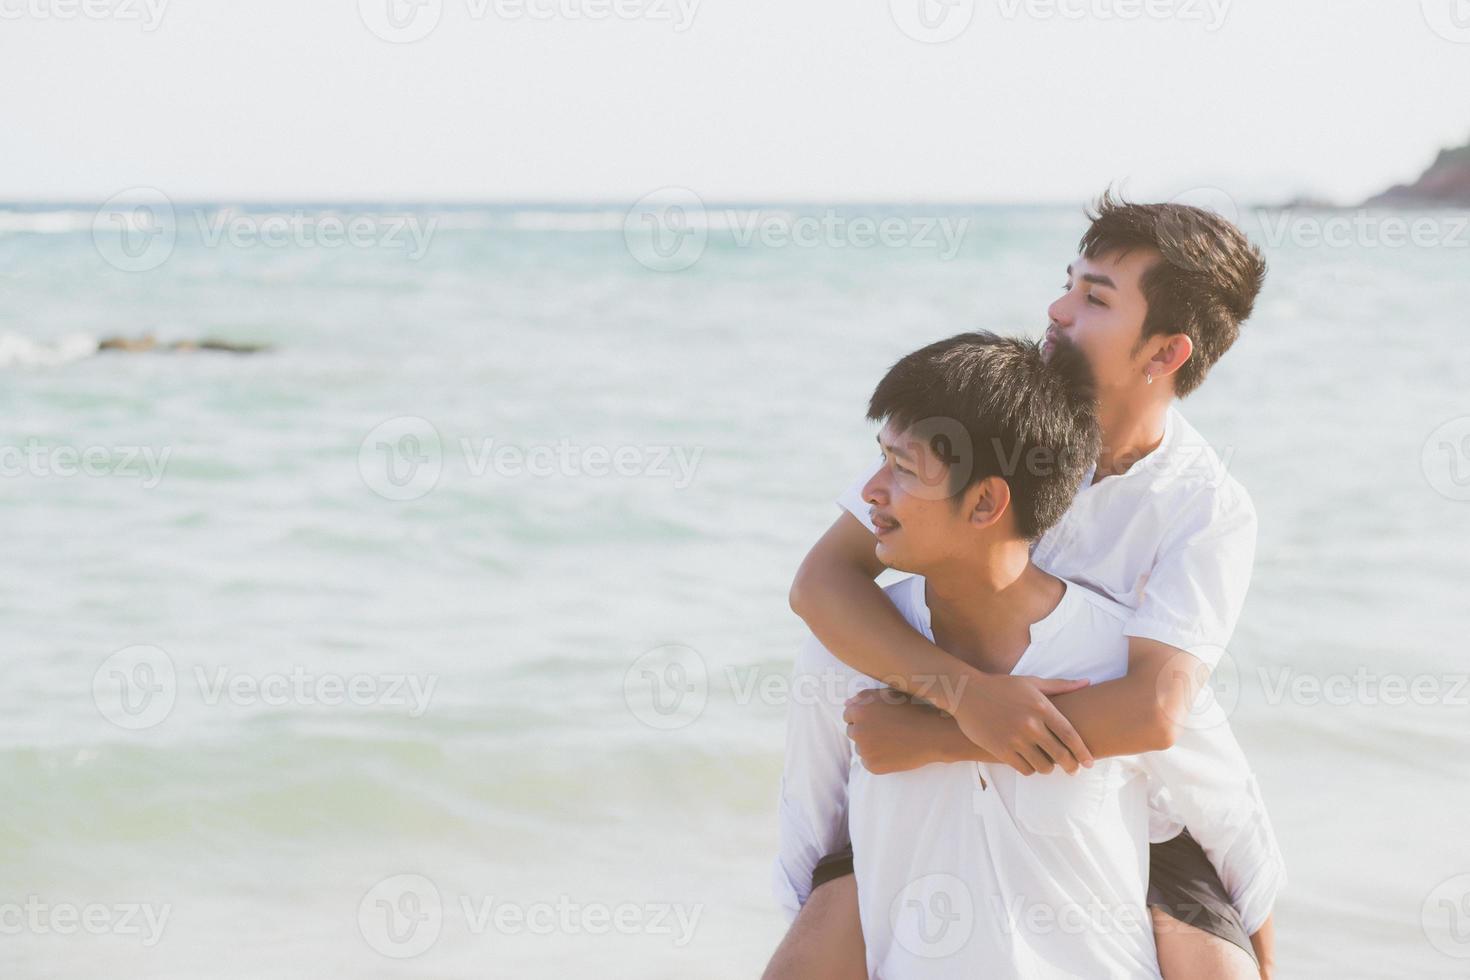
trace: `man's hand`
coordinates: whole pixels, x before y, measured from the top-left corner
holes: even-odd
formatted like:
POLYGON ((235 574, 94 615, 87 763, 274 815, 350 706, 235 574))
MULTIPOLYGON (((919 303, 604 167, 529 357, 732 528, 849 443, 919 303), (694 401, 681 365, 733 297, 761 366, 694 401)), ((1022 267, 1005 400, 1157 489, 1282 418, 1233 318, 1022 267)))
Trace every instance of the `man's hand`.
POLYGON ((847 726, 847 732, 863 765, 873 774, 885 774, 911 770, 931 763, 958 761, 972 744, 961 733, 951 717, 937 708, 892 688, 863 690, 847 700, 843 716, 847 726))
POLYGON ((968 686, 960 695, 955 706, 954 720, 968 739, 1003 763, 1011 766, 1024 775, 1052 772, 1056 765, 1071 775, 1080 767, 1093 765, 1093 757, 1070 722, 1050 701, 1050 697, 1075 691, 1087 686, 1088 680, 1046 679, 1028 676, 984 674, 978 682, 968 686))

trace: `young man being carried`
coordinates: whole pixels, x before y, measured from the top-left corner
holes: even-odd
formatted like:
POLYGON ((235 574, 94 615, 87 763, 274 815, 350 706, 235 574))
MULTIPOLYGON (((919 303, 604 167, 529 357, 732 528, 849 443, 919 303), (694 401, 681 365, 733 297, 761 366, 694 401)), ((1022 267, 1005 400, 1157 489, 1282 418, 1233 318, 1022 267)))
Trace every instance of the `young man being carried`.
MULTIPOLYGON (((1035 546, 1032 559, 1042 568, 1108 596, 1130 609, 1127 676, 1087 688, 976 668, 913 629, 872 581, 884 565, 874 553, 874 526, 857 486, 842 497, 845 513, 811 551, 792 586, 792 604, 819 640, 847 664, 900 690, 920 694, 954 716, 952 721, 923 706, 864 696, 847 709, 858 751, 871 766, 886 773, 955 758, 1003 762, 1021 773, 1076 772, 1100 758, 1192 745, 1204 728, 1187 720, 1196 695, 1230 639, 1247 587, 1254 553, 1255 515, 1247 495, 1171 402, 1193 390, 1236 338, 1264 279, 1265 263, 1239 230, 1214 214, 1180 205, 1133 205, 1103 197, 1067 276, 1065 292, 1049 309, 1048 348, 1066 337, 1083 349, 1097 383, 1103 449, 1066 514, 1035 546)), ((1205 772, 1220 786, 1235 786, 1233 836, 1200 845, 1197 821, 1183 820, 1195 832, 1166 840, 1155 827, 1149 897, 1163 973, 1169 979, 1271 975, 1271 907, 1284 879, 1278 849, 1252 776, 1205 772), (1271 855, 1269 862, 1239 860, 1246 852, 1271 855)), ((818 867, 815 890, 766 973, 772 979, 862 976, 856 889, 840 848, 818 867)))

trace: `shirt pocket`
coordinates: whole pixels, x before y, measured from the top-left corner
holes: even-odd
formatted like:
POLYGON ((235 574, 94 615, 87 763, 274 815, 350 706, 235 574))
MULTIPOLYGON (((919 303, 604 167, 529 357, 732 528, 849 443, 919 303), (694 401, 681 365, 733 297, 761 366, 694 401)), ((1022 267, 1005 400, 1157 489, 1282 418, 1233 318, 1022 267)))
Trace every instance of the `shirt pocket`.
POLYGON ((1099 819, 1108 794, 1116 788, 1116 765, 1101 760, 1090 769, 1084 769, 1072 776, 1057 768, 1052 773, 1018 777, 1015 798, 1016 819, 1025 830, 1038 835, 1076 837, 1082 836, 1099 819))

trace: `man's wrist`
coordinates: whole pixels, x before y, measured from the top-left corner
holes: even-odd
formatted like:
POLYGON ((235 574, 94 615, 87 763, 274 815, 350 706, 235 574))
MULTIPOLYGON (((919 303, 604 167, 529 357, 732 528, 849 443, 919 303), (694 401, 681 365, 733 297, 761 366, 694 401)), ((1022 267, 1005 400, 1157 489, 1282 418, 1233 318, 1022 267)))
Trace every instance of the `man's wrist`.
POLYGON ((951 715, 958 715, 965 703, 974 699, 993 679, 989 673, 963 664, 958 670, 932 679, 929 693, 919 693, 923 698, 951 715))

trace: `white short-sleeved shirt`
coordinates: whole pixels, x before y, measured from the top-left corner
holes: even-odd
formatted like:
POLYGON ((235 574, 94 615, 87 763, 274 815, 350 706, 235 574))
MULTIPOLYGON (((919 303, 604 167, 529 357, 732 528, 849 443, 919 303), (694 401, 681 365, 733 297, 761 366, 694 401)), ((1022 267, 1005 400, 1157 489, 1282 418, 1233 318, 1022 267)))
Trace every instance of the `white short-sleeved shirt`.
MULTIPOLYGON (((1190 653, 1213 669, 1225 651, 1240 615, 1253 567, 1257 525, 1255 510, 1245 489, 1227 472, 1226 463, 1173 406, 1169 409, 1161 444, 1124 473, 1091 483, 1095 468, 1090 468, 1076 497, 1060 521, 1040 538, 1033 549, 1033 562, 1050 574, 1088 587, 1133 610, 1125 634, 1152 639, 1190 653)), ((876 466, 841 495, 837 502, 872 530, 869 507, 860 494, 876 466)))
MULTIPOLYGON (((842 718, 845 696, 880 684, 841 663, 813 638, 798 657, 792 688, 780 809, 781 845, 773 875, 778 898, 792 917, 810 893, 812 871, 819 857, 836 849, 850 832, 869 975, 897 980, 961 977, 1159 977, 1151 922, 1147 911, 1149 774, 1140 756, 1108 758, 1073 776, 1060 772, 1024 777, 1005 764, 938 763, 901 773, 874 777, 854 755, 842 718)), ((1082 588, 1069 585, 1056 609, 1031 627, 1031 640, 1014 669, 1035 676, 1111 680, 1127 672, 1127 642, 1121 630, 1128 611, 1082 588)), ((913 627, 932 639, 924 578, 916 576, 887 587, 888 596, 913 627)))

